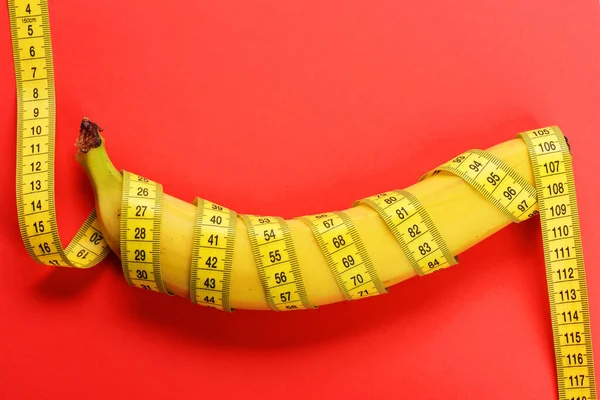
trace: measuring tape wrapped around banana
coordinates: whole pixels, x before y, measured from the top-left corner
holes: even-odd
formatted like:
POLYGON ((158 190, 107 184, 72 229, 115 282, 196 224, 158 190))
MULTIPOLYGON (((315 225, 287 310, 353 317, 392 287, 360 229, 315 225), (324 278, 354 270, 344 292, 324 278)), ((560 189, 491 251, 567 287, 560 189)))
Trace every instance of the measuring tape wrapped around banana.
POLYGON ((285 310, 307 309, 343 300, 354 300, 384 293, 394 284, 416 275, 425 275, 457 264, 455 256, 512 222, 520 222, 539 214, 541 218, 559 381, 565 399, 592 399, 596 397, 586 287, 570 155, 567 143, 558 127, 549 127, 521 133, 519 138, 502 143, 487 150, 472 150, 465 152, 422 177, 420 182, 404 190, 391 190, 356 202, 349 209, 286 220, 276 216, 242 215, 207 200, 197 199, 191 204, 162 193, 162 186, 142 176, 116 170, 109 158, 98 126, 87 118, 82 121, 76 158, 86 171, 94 188, 97 218, 94 222, 112 250, 120 255, 126 280, 139 288, 189 297, 193 302, 228 311, 238 308, 285 310))
MULTIPOLYGON (((86 171, 94 188, 98 227, 111 249, 120 256, 127 281, 137 287, 191 298, 195 302, 223 309, 285 310, 310 308, 344 300, 352 300, 385 293, 391 285, 417 275, 425 275, 455 264, 457 255, 513 221, 520 222, 538 214, 538 196, 534 187, 534 175, 526 141, 521 138, 507 141, 485 151, 475 150, 468 151, 422 177, 420 182, 404 190, 391 190, 356 202, 348 209, 286 220, 276 216, 242 215, 205 199, 186 202, 163 193, 160 185, 144 177, 115 169, 107 153, 105 140, 98 125, 86 118, 82 121, 76 158, 86 171)), ((568 154, 564 140, 558 128, 550 127, 523 134, 527 140, 534 140, 533 149, 542 147, 541 156, 551 151, 560 157, 559 163, 544 161, 543 172, 548 175, 558 172, 568 154)), ((560 181, 543 189, 555 195, 568 194, 567 182, 560 181)), ((568 222, 567 228, 557 227, 553 240, 566 236, 574 224, 568 222)), ((551 206, 550 217, 563 215, 564 208, 551 206)), ((573 252, 572 247, 561 242, 562 252, 573 252)))
POLYGON ((557 369, 559 399, 564 400, 596 400, 594 369, 586 284, 573 173, 568 145, 559 128, 554 126, 528 131, 486 150, 469 150, 423 176, 417 184, 403 190, 391 190, 355 202, 349 209, 285 220, 276 216, 243 215, 200 197, 189 203, 163 193, 162 185, 142 176, 116 169, 109 158, 99 126, 86 118, 81 122, 77 159, 87 173, 94 188, 96 207, 67 247, 63 249, 58 232, 54 207, 55 109, 53 67, 47 1, 8 0, 17 86, 17 203, 19 226, 25 247, 33 259, 45 265, 87 268, 99 263, 112 249, 121 259, 125 280, 137 288, 190 298, 192 302, 226 311, 245 309, 282 311, 308 309, 344 300, 355 300, 385 293, 390 286, 414 276, 434 273, 457 263, 457 255, 513 222, 517 223, 540 214, 557 369))

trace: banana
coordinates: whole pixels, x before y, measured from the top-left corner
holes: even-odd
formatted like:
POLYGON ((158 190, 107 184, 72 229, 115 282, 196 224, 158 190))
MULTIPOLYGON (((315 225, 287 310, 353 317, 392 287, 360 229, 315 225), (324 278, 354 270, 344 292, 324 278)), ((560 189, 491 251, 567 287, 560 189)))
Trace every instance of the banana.
MULTIPOLYGON (((461 179, 451 174, 443 172, 407 188, 424 206, 453 255, 458 255, 511 223, 508 217, 461 179)), ((81 128, 76 159, 86 172, 93 187, 98 218, 103 233, 111 249, 119 256, 120 214, 123 178, 120 172, 115 168, 106 151, 106 142, 99 127, 88 119, 84 117, 81 128)), ((168 290, 175 295, 189 298, 190 269, 196 206, 164 193, 163 202, 163 218, 161 234, 161 254, 163 279, 168 290)), ((349 217, 356 228, 384 286, 388 287, 417 275, 404 252, 378 213, 368 206, 360 204, 342 211, 349 217)), ((302 220, 295 218, 286 221, 291 233, 308 298, 312 306, 320 306, 345 300, 310 227, 302 220)), ((239 215, 236 222, 236 236, 233 254, 230 295, 231 307, 237 309, 269 310, 268 305, 255 263, 246 225, 239 215)), ((499 144, 486 150, 502 160, 532 185, 534 181, 532 169, 526 145, 522 139, 514 139, 499 144)))

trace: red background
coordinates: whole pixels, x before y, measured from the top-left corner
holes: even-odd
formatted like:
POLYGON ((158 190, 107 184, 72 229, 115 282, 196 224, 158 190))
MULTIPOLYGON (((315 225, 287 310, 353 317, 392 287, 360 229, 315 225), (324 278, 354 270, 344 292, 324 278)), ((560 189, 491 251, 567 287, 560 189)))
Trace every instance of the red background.
MULTIPOLYGON (((140 173, 162 183, 168 193, 190 201, 200 195, 244 213, 274 214, 288 217, 348 207, 354 199, 414 183, 422 173, 470 147, 485 148, 511 138, 520 131, 558 123, 572 143, 595 344, 600 343, 600 236, 597 165, 600 122, 600 11, 597 1, 549 0, 378 2, 340 1, 320 2, 68 1, 51 0, 50 9, 57 91, 57 213, 63 241, 70 239, 94 204, 89 182, 72 157, 80 118, 89 115, 105 129, 109 151, 117 167, 140 173)), ((94 269, 84 271, 38 266, 27 256, 19 236, 14 195, 16 98, 7 8, 0 15, 0 153, 5 167, 0 171, 1 242, 0 316, 3 338, 0 347, 0 391, 3 398, 174 398, 267 397, 338 398, 475 399, 556 399, 555 368, 538 218, 509 227, 462 255, 460 265, 435 276, 411 279, 392 288, 388 295, 351 303, 336 304, 308 312, 283 313, 239 311, 230 315, 193 305, 187 300, 128 288, 114 255, 94 269)))

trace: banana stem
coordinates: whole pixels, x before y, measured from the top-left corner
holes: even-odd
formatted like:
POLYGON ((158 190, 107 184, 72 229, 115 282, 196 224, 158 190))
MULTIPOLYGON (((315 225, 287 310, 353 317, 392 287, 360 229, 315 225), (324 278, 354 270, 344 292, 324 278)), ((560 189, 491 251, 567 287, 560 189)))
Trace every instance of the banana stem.
POLYGON ((80 127, 80 134, 76 144, 78 151, 76 155, 76 160, 82 165, 94 186, 95 194, 99 188, 97 184, 101 184, 104 191, 104 183, 116 180, 122 182, 122 175, 114 166, 107 153, 104 145, 104 141, 100 133, 102 130, 98 125, 90 121, 88 118, 84 117, 80 127))
POLYGON ((80 133, 76 143, 78 150, 86 154, 91 148, 95 148, 100 146, 102 142, 100 135, 100 133, 103 130, 97 124, 92 122, 88 117, 83 117, 82 121, 80 125, 80 133))

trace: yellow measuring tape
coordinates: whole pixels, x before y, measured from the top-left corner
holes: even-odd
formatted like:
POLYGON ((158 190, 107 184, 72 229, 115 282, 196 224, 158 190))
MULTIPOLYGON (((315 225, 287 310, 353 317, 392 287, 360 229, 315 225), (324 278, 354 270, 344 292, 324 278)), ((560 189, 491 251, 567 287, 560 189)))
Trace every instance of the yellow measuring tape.
POLYGON ((193 202, 197 207, 194 233, 190 281, 190 298, 193 303, 200 304, 226 311, 232 311, 229 299, 233 251, 237 213, 212 202, 198 198, 193 202))
POLYGON ((17 145, 16 184, 18 219, 24 245, 31 257, 38 262, 46 265, 88 268, 100 262, 110 251, 96 221, 96 215, 93 211, 65 250, 63 249, 57 228, 55 209, 54 186, 55 114, 54 78, 52 52, 47 1, 32 1, 10 0, 8 4, 14 56, 17 96, 17 145))
POLYGON ((379 194, 354 203, 355 206, 363 203, 369 205, 378 212, 394 235, 416 272, 421 276, 444 269, 457 263, 457 259, 452 256, 446 244, 426 211, 416 197, 404 190, 397 190, 379 194))
POLYGON ((518 134, 526 141, 532 163, 536 188, 534 188, 502 162, 488 153, 478 150, 467 151, 424 176, 423 180, 444 170, 457 175, 470 184, 514 221, 518 223, 539 213, 541 221, 548 288, 550 303, 558 380, 559 400, 585 400, 596 399, 595 380, 586 284, 573 173, 571 166, 571 156, 565 138, 558 127, 554 126, 518 134))
MULTIPOLYGON (((566 140, 558 127, 548 127, 518 134, 528 146, 535 179, 535 188, 499 159, 482 150, 469 150, 421 177, 422 180, 444 172, 458 175, 516 223, 540 214, 556 358, 559 400, 596 400, 596 391, 586 283, 571 157, 566 140)), ((96 213, 92 212, 66 249, 62 247, 57 228, 54 203, 55 112, 53 66, 47 1, 8 0, 17 86, 17 206, 19 225, 25 248, 36 261, 48 265, 87 268, 99 263, 110 251, 96 221, 96 213)), ((272 309, 280 311, 315 308, 308 299, 291 234, 284 219, 270 216, 242 215, 207 200, 195 199, 197 209, 190 277, 190 298, 192 302, 232 312, 229 296, 235 235, 238 217, 245 223, 266 301, 272 309)), ((163 281, 160 261, 162 185, 124 170, 120 248, 124 276, 128 283, 140 288, 169 294, 163 281)), ((457 263, 420 201, 407 191, 394 190, 357 201, 354 205, 367 204, 381 216, 419 275, 426 275, 457 263)), ((351 220, 341 212, 300 217, 312 230, 342 294, 348 300, 387 293, 351 220)))
POLYGON ((247 227, 254 258, 258 270, 261 283, 265 292, 267 302, 271 308, 276 311, 304 309, 313 308, 308 299, 302 278, 292 239, 287 224, 283 218, 272 216, 241 215, 247 227))
POLYGON ((386 291, 366 251, 350 218, 341 212, 328 213, 304 217, 300 218, 307 223, 311 228, 341 291, 347 300, 353 300, 387 292, 386 291))
POLYGON ((470 184, 516 223, 523 221, 537 214, 537 199, 536 190, 523 178, 517 174, 501 160, 491 154, 481 150, 470 150, 442 165, 435 170, 423 176, 422 180, 444 171, 452 172, 470 184))
POLYGON ((163 281, 160 260, 160 238, 162 207, 162 185, 155 183, 144 177, 124 171, 123 176, 123 193, 121 206, 120 251, 122 267, 126 281, 131 285, 144 289, 168 294, 163 281))
POLYGON ((527 144, 533 168, 538 197, 551 313, 560 399, 596 399, 595 379, 587 291, 574 179, 571 163, 571 156, 565 139, 558 127, 548 127, 519 134, 527 144))

